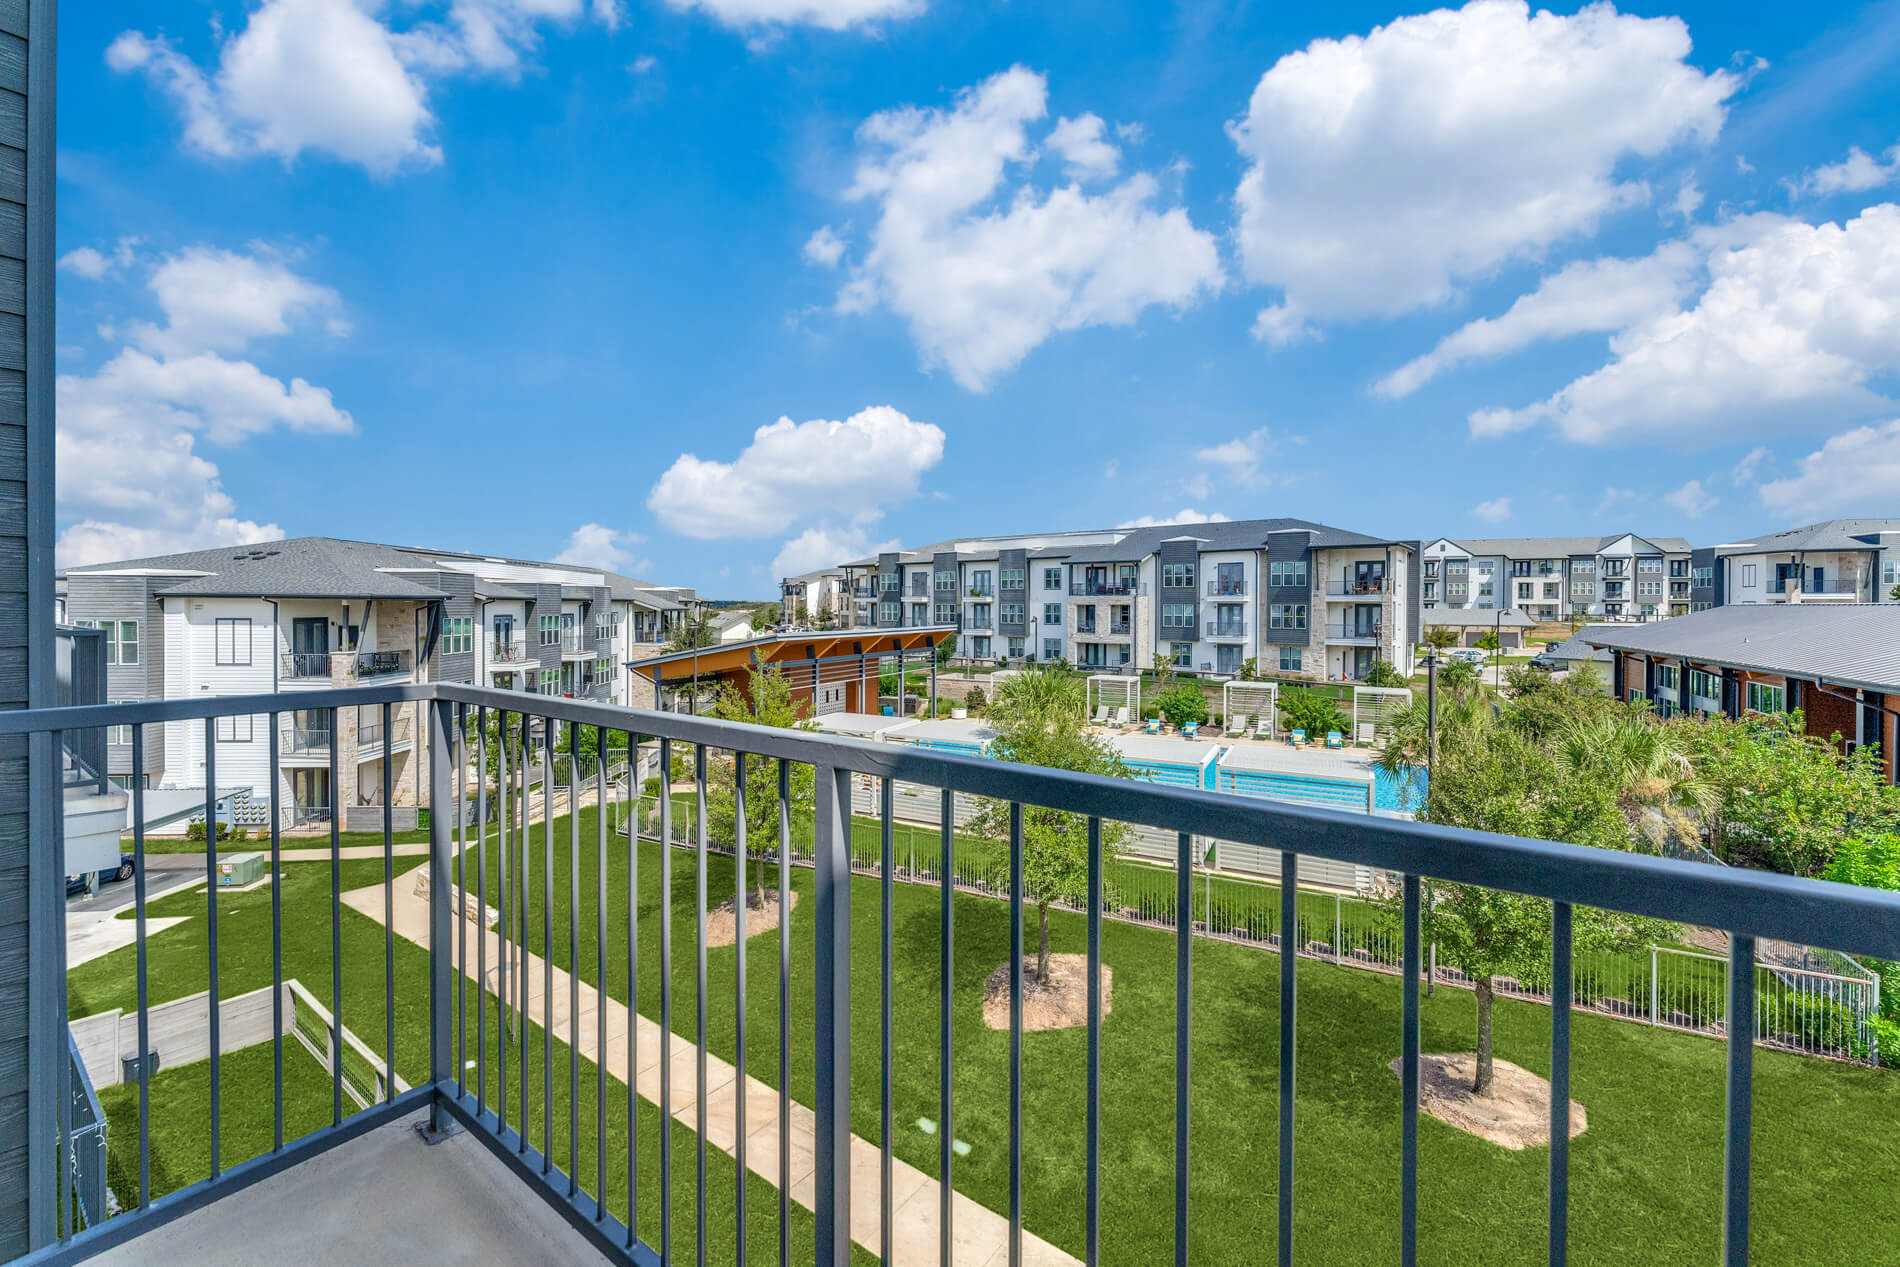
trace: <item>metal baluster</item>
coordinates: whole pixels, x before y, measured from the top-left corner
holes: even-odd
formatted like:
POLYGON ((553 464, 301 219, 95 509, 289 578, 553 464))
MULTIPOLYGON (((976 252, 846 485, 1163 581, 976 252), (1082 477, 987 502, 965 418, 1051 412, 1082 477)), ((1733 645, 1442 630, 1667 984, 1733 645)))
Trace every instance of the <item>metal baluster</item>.
MULTIPOLYGON (((596 1101, 596 1222, 606 1215, 606 1164, 607 1142, 606 1072, 609 998, 606 958, 608 884, 606 756, 608 752, 608 731, 596 726, 595 788, 596 793, 597 880, 596 901, 596 1051, 595 1055, 596 1101)), ((630 1030, 635 1012, 630 1003, 628 1017, 630 1030)))
POLYGON ((1747 1267, 1749 1245, 1749 1216, 1752 1127, 1752 1066, 1754 1023, 1755 938, 1731 934, 1728 967, 1728 1003, 1729 1019, 1726 1096, 1723 1261, 1730 1267, 1747 1267))
POLYGON ((1022 1267, 1022 1066, 1024 919, 1024 863, 1023 814, 1021 802, 1010 803, 1009 840, 1010 968, 1009 1125, 1009 1255, 1007 1267, 1022 1267))
MULTIPOLYGON (((954 935, 954 791, 945 787, 941 792, 939 865, 941 890, 940 973, 940 1090, 939 1157, 940 1167, 940 1261, 946 1265, 952 1263, 953 1245, 953 1056, 952 1052, 954 935)), ((890 931, 887 925, 885 941, 890 942, 890 931)))
POLYGON ((791 852, 790 812, 791 792, 791 761, 781 758, 778 767, 779 936, 779 1157, 778 1178, 780 1267, 790 1267, 790 1051, 790 974, 791 952, 789 911, 791 852))
MULTIPOLYGON (((628 1002, 626 1097, 628 1128, 627 1159, 627 1233, 626 1244, 630 1247, 638 1243, 638 1101, 637 1090, 639 1015, 639 985, 637 957, 639 890, 638 763, 640 735, 628 732, 628 923, 626 939, 627 998, 628 1002)), ((661 1119, 663 1123, 671 1119, 663 1108, 661 1119)))
MULTIPOLYGON (((1186 1267, 1188 1259, 1189 1166, 1189 1117, 1190 1071, 1189 1054, 1191 986, 1191 923, 1183 922, 1177 928, 1176 1034, 1175 1145, 1175 1260, 1177 1267, 1186 1267)), ((1191 835, 1183 831, 1178 837, 1177 902, 1184 903, 1190 899, 1193 863, 1191 835)), ((1215 928, 1210 909, 1209 932, 1215 928)))
POLYGON ((671 1264, 672 1180, 672 1097, 671 1093, 672 997, 672 911, 671 740, 662 736, 660 743, 661 775, 660 779, 661 943, 661 1014, 662 1050, 660 1054, 661 1108, 659 1129, 661 1154, 660 1253, 663 1264, 671 1264))
POLYGON ((815 770, 815 1050, 814 1085, 815 1167, 814 1171, 815 1261, 823 1267, 846 1267, 851 1255, 850 1035, 850 844, 852 793, 849 772, 823 764, 815 770))
POLYGON ((545 1176, 552 1171, 553 1143, 553 1028, 552 1003, 554 998, 552 909, 554 902, 553 858, 555 846, 554 838, 553 791, 555 768, 555 720, 548 715, 540 718, 542 726, 543 775, 542 782, 543 848, 543 937, 542 946, 544 990, 540 1021, 543 1032, 543 1130, 542 1171, 545 1176))
POLYGON ((1402 1173, 1401 1196, 1401 1263, 1411 1267, 1417 1260, 1417 1127, 1418 1123, 1420 1018, 1419 981, 1422 968, 1420 914, 1420 879, 1410 873, 1404 877, 1402 1068, 1402 1173))
MULTIPOLYGON (((221 1141, 221 995, 219 986, 218 933, 217 810, 216 773, 216 718, 208 717, 204 720, 205 780, 205 817, 208 961, 208 1023, 210 1094, 210 1117, 209 1121, 211 1177, 215 1179, 222 1173, 221 1141)), ((62 1113, 65 1108, 66 1097, 62 1095, 62 1113)), ((60 1066, 63 1072, 67 1062, 62 1060, 60 1066)))
POLYGON ((1102 834, 1100 817, 1091 816, 1088 821, 1087 940, 1088 1035, 1087 1047, 1085 1258, 1090 1267, 1100 1263, 1100 968, 1100 927, 1102 884, 1102 834))
MULTIPOLYGON (((396 1062, 395 1043, 395 1001, 393 881, 393 805, 391 767, 392 704, 386 702, 380 707, 383 739, 382 777, 384 865, 385 995, 385 1101, 393 1099, 396 1062)), ((458 886, 461 880, 461 849, 457 850, 458 886)), ((461 1076, 462 1058, 458 1053, 457 1068, 458 1086, 461 1076)), ((464 938, 462 963, 465 967, 466 950, 464 938)), ((458 761, 457 793, 461 789, 458 761)))
POLYGON ((509 759, 510 729, 507 710, 503 709, 497 713, 497 857, 498 861, 497 984, 498 1012, 497 1117, 504 1130, 508 1124, 509 1038, 509 1014, 513 1001, 510 968, 513 934, 511 892, 511 869, 509 865, 511 814, 510 790, 511 770, 509 759))
MULTIPOLYGON (((578 781, 580 725, 569 722, 569 777, 568 781, 570 830, 569 887, 570 904, 568 965, 570 1006, 568 1049, 569 1083, 568 1121, 569 1129, 569 1164, 567 1168, 567 1196, 572 1200, 578 1191, 579 1084, 580 1042, 579 1018, 580 1006, 579 920, 580 916, 579 786, 578 781)), ((597 1003, 605 1001, 597 995, 597 1003)))
POLYGON ((525 1156, 530 1131, 526 1034, 529 1003, 527 906, 529 889, 528 860, 531 822, 530 773, 534 756, 530 717, 524 712, 517 714, 518 747, 514 847, 515 853, 513 906, 515 925, 511 948, 515 966, 513 980, 516 997, 515 1024, 516 1069, 519 1082, 517 1116, 519 1124, 517 1152, 525 1156))
POLYGON ((706 933, 707 909, 708 823, 707 817, 708 755, 704 743, 695 746, 696 892, 695 910, 696 980, 696 1175, 695 1206, 696 1228, 696 1262, 703 1267, 707 1259, 706 1229, 707 1223, 707 1093, 708 1071, 707 1044, 707 988, 708 978, 706 933))
MULTIPOLYGON (((150 1163, 149 1021, 146 904, 147 899, 144 824, 144 764, 143 723, 134 723, 131 736, 132 804, 133 819, 137 1019, 139 1074, 139 1184, 137 1204, 142 1211, 151 1200, 150 1163)), ((281 1041, 281 983, 278 987, 277 1062, 275 1148, 281 1148, 282 1134, 281 1041)), ((276 953, 276 881, 273 875, 274 963, 280 972, 281 964, 276 953)), ((276 746, 273 716, 270 755, 274 790, 276 769, 276 746)), ((273 824, 273 865, 276 860, 276 830, 273 824)))
POLYGON ((1549 1161, 1549 1261, 1552 1267, 1562 1267, 1567 1260, 1567 1228, 1569 1149, 1569 1124, 1573 933, 1573 909, 1568 902, 1553 903, 1552 982, 1552 1055, 1550 1081, 1550 1113, 1551 1149, 1549 1161))
POLYGON ((476 1105, 478 1118, 486 1110, 486 1016, 488 1008, 487 992, 488 988, 486 945, 488 938, 486 873, 487 835, 487 755, 486 728, 487 712, 485 706, 476 709, 477 735, 477 892, 476 933, 478 994, 477 1003, 477 1038, 476 1105))
POLYGON ((1298 856, 1289 850, 1281 853, 1280 965, 1279 1122, 1278 1231, 1278 1261, 1281 1267, 1292 1267, 1294 1241, 1294 1199, 1296 1047, 1296 969, 1298 934, 1298 856))
POLYGON ((880 1262, 889 1267, 893 1250, 892 1146, 894 1134, 892 1066, 893 1062, 894 942, 892 861, 894 857, 894 809, 895 781, 887 777, 880 781, 880 894, 881 928, 884 932, 880 957, 880 1262))
POLYGON ((734 750, 734 772, 735 950, 736 972, 734 1110, 735 1140, 734 1152, 736 1189, 735 1261, 742 1267, 747 1260, 746 1216, 747 1180, 745 1103, 747 1094, 746 1051, 746 975, 747 941, 746 918, 748 904, 746 814, 746 753, 734 750))
POLYGON ((341 929, 341 890, 340 821, 342 808, 338 764, 339 711, 332 707, 329 712, 330 734, 328 768, 330 797, 331 883, 330 921, 331 925, 331 1003, 332 1022, 330 1040, 333 1125, 339 1125, 342 1117, 342 1039, 341 1002, 342 980, 341 929))

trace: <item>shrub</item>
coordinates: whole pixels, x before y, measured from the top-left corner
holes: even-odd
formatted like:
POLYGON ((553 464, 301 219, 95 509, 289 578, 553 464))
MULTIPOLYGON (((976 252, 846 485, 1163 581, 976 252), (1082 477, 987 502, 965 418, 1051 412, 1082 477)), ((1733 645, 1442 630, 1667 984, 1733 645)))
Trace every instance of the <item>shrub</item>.
POLYGON ((1382 687, 1401 687, 1406 684, 1403 676, 1390 661, 1379 659, 1374 662, 1363 679, 1368 686, 1382 687))
POLYGON ((985 707, 987 703, 987 697, 981 686, 973 686, 965 696, 965 705, 970 711, 975 712, 985 707))
POLYGON ((1350 725, 1335 700, 1310 690, 1294 690, 1282 695, 1279 702, 1282 724, 1288 729, 1301 729, 1310 737, 1322 736, 1332 731, 1346 732, 1350 725))
POLYGON ((1161 716, 1165 717, 1170 724, 1180 727, 1190 722, 1199 724, 1208 721, 1209 710, 1205 696, 1198 687, 1183 683, 1168 688, 1157 697, 1155 704, 1161 716))
POLYGON ((660 791, 661 781, 657 775, 646 779, 643 785, 643 794, 650 797, 657 797, 660 791))

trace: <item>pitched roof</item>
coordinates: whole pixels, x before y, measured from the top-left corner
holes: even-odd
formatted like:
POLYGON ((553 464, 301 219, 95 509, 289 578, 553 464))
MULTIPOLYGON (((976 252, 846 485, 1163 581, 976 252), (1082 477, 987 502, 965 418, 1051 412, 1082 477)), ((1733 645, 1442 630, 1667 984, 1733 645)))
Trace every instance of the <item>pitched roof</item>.
POLYGON ((1421 611, 1422 623, 1428 625, 1467 626, 1492 626, 1508 628, 1528 628, 1534 626, 1536 622, 1519 612, 1501 609, 1439 608, 1428 608, 1421 611))
POLYGON ((1562 642, 1546 649, 1545 653, 1555 659, 1568 660, 1587 660, 1607 662, 1613 658, 1610 651, 1593 646, 1588 639, 1594 630, 1616 628, 1604 625, 1591 625, 1585 627, 1562 642))
POLYGON ((392 547, 320 537, 307 537, 244 546, 198 551, 67 569, 69 576, 111 572, 181 573, 177 582, 159 588, 158 593, 181 596, 255 596, 440 599, 444 592, 416 574, 426 570, 416 557, 392 547))
POLYGON ((1879 548, 1883 543, 1883 533, 1895 539, 1884 544, 1900 546, 1900 518, 1839 519, 1768 533, 1715 547, 1718 555, 1725 555, 1800 550, 1850 550, 1879 548))
POLYGON ((1634 537, 1639 543, 1646 542, 1667 553, 1689 553, 1692 548, 1685 538, 1673 537, 1658 537, 1626 532, 1619 532, 1603 536, 1538 537, 1512 538, 1443 538, 1463 548, 1475 557, 1494 556, 1522 559, 1527 558, 1594 555, 1626 536, 1634 537))
POLYGON ((1805 604, 1727 605, 1647 624, 1591 626, 1578 635, 1594 646, 1660 656, 1686 658, 1770 673, 1791 675, 1881 691, 1900 691, 1900 603, 1848 604, 1805 604))

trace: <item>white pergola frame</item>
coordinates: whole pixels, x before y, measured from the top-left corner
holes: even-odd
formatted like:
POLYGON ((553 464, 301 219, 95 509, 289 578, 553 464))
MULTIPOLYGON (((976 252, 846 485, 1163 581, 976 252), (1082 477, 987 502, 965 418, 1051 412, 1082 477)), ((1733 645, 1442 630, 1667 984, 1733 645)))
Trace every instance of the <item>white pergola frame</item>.
POLYGON ((1138 721, 1141 713, 1141 679, 1137 674, 1098 674, 1088 676, 1085 681, 1085 715, 1092 720, 1098 702, 1111 708, 1128 707, 1130 722, 1138 721), (1119 703, 1110 703, 1107 687, 1116 687, 1123 698, 1119 703))
POLYGON ((1403 687, 1379 687, 1356 684, 1353 688, 1351 741, 1357 744, 1360 724, 1369 721, 1374 727, 1374 742, 1380 738, 1390 715, 1413 702, 1412 691, 1403 687))
POLYGON ((1225 721, 1234 717, 1237 711, 1247 713, 1250 719, 1248 730, 1253 730, 1262 716, 1266 718, 1274 734, 1278 732, 1277 707, 1278 683, 1269 681, 1228 681, 1222 685, 1222 716, 1225 721), (1237 698, 1243 701, 1238 708, 1235 702, 1237 698))

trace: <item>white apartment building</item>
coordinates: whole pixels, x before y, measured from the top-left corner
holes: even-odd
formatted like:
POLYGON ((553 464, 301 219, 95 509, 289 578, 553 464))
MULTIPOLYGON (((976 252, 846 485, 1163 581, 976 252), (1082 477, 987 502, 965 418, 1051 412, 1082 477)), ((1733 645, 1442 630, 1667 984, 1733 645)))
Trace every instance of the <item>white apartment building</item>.
POLYGON ((853 601, 843 568, 829 568, 781 580, 781 620, 784 625, 807 627, 826 625, 842 627, 852 624, 853 601))
POLYGON ((1652 619, 1687 613, 1691 603, 1691 546, 1683 539, 1622 533, 1609 536, 1434 540, 1421 547, 1420 603, 1425 611, 1518 612, 1533 621, 1588 619, 1652 619))
MULTIPOLYGON (((273 805, 286 825, 332 804, 331 767, 334 754, 340 803, 348 811, 381 807, 386 752, 392 804, 412 808, 424 782, 414 708, 395 707, 385 728, 381 709, 325 708, 323 694, 336 687, 410 681, 459 681, 518 691, 592 698, 627 705, 650 705, 646 681, 625 671, 628 660, 653 653, 695 601, 692 595, 593 568, 321 538, 299 539, 70 568, 61 577, 67 621, 106 630, 108 694, 112 701, 281 693, 309 694, 311 708, 278 715, 276 726, 281 778, 269 785, 270 717, 222 718, 213 736, 217 788, 244 790, 264 823, 273 805)), ((122 787, 202 788, 206 781, 206 737, 202 725, 183 721, 154 728, 144 736, 141 768, 134 770, 129 733, 108 734, 107 774, 122 787)), ((380 810, 354 816, 381 824, 380 810)))
POLYGON ((1693 610, 1730 605, 1818 602, 1847 603, 1887 601, 1900 583, 1900 518, 1833 520, 1694 550, 1691 565, 1693 610))
MULTIPOLYGON (((976 659, 1041 660, 1060 658, 1095 672, 1150 670, 1161 657, 1192 673, 1232 677, 1250 660, 1262 675, 1334 680, 1360 680, 1382 659, 1410 674, 1419 621, 1418 543, 1389 541, 1299 520, 1276 519, 958 540, 843 563, 852 625, 867 628, 951 627, 958 631, 958 654, 976 659)), ((787 578, 787 602, 808 578, 787 578)))

